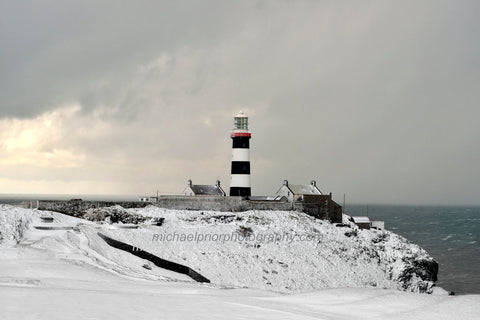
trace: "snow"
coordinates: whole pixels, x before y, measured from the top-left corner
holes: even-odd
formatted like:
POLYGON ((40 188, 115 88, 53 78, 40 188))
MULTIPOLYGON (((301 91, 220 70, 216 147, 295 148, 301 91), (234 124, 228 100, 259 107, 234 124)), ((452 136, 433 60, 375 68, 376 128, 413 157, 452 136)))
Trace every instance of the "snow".
MULTIPOLYGON (((408 260, 433 260, 422 248, 393 233, 385 231, 338 228, 329 223, 311 217, 303 213, 274 211, 251 211, 234 213, 186 211, 169 210, 151 206, 143 209, 129 209, 130 212, 151 217, 162 217, 166 220, 161 228, 145 225, 137 230, 121 230, 108 229, 105 235, 141 248, 165 259, 181 263, 188 262, 188 266, 199 272, 214 283, 230 286, 256 288, 287 293, 312 291, 324 288, 353 287, 364 287, 369 286, 393 289, 399 289, 405 284, 397 281, 409 265, 408 260), (181 236, 210 235, 223 236, 232 238, 240 233, 242 228, 250 228, 255 239, 251 241, 182 241, 181 236), (177 235, 177 241, 156 241, 160 239, 166 239, 168 235, 172 236, 177 235), (277 236, 281 237, 280 241, 268 241, 277 236), (345 236, 346 232, 351 232, 353 236, 345 236)), ((410 283, 406 284, 408 290, 417 291, 423 286, 431 290, 433 283, 412 277, 410 283)))
POLYGON ((31 220, 30 215, 28 211, 23 209, 4 205, 0 205, 0 245, 4 245, 13 244, 17 243, 23 236, 26 231, 31 220), (8 214, 4 213, 8 212, 8 214))
MULTIPOLYGON (((357 236, 345 237, 344 232, 349 228, 340 228, 290 212, 255 212, 235 213, 233 218, 218 218, 228 213, 175 211, 151 207, 131 211, 147 216, 165 217, 165 223, 161 228, 144 224, 138 229, 121 229, 115 225, 95 223, 52 212, 54 226, 79 227, 79 232, 68 230, 37 230, 32 226, 53 225, 41 222, 40 218, 45 212, 0 205, 0 229, 4 239, 0 245, 0 319, 122 319, 155 318, 181 319, 186 318, 279 319, 385 319, 477 319, 480 315, 480 295, 449 296, 439 288, 434 288, 431 295, 400 291, 394 281, 380 278, 386 275, 383 264, 372 271, 373 264, 368 262, 364 251, 354 255, 351 261, 339 251, 336 258, 330 254, 335 246, 357 251, 385 233, 359 231, 357 236), (240 226, 250 227, 254 233, 279 231, 287 226, 291 234, 318 233, 323 236, 321 243, 310 241, 285 243, 251 242, 168 242, 152 241, 153 234, 190 231, 203 232, 218 232, 237 231, 240 226), (212 280, 212 284, 200 284, 183 275, 153 267, 150 271, 141 266, 147 262, 130 254, 110 247, 96 235, 99 231, 119 240, 135 245, 160 257, 188 265, 212 280), (373 279, 378 282, 376 287, 364 285, 373 279), (328 277, 319 284, 311 284, 323 277, 328 277), (338 276, 326 272, 339 269, 338 276), (346 279, 339 279, 352 272, 357 272, 346 279), (324 262, 325 257, 329 257, 331 265, 324 262), (337 236, 338 242, 328 243, 337 236)), ((391 261, 401 254, 428 258, 422 249, 387 231, 382 242, 385 248, 385 259, 391 261)), ((394 269, 402 270, 401 262, 397 262, 394 269)))
POLYGON ((369 217, 361 216, 354 216, 352 217, 355 223, 370 223, 370 221, 369 217))

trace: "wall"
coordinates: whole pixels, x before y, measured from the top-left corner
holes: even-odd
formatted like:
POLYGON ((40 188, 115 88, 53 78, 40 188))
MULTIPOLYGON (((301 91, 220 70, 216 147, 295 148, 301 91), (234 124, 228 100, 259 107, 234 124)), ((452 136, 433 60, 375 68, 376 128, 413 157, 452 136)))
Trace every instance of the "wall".
POLYGON ((164 208, 182 210, 201 210, 231 212, 238 212, 252 210, 293 211, 304 212, 319 219, 328 220, 332 222, 342 222, 341 207, 331 200, 331 196, 318 196, 315 198, 309 198, 307 202, 292 202, 260 201, 250 201, 240 197, 197 196, 160 196, 157 202, 123 202, 89 201, 74 200, 66 201, 39 201, 39 210, 48 210, 60 212, 79 217, 89 209, 94 208, 107 207, 117 205, 127 208, 141 208, 148 205, 152 205, 164 208))
POLYGON ((385 229, 385 225, 384 221, 376 220, 371 220, 371 227, 372 227, 383 230, 385 229))
POLYGON ((141 258, 153 262, 157 266, 165 269, 184 274, 189 276, 193 279, 198 282, 210 283, 210 280, 206 278, 194 270, 187 266, 163 259, 139 248, 119 241, 111 238, 107 236, 100 233, 97 233, 103 240, 111 246, 121 250, 123 250, 141 258))

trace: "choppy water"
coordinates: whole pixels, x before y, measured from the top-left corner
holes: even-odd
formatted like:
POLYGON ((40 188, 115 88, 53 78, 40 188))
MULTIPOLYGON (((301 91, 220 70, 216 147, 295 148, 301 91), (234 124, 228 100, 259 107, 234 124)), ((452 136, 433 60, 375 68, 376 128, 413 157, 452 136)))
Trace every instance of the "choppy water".
POLYGON ((53 194, 49 195, 50 194, 0 194, 0 204, 19 204, 25 201, 48 200, 61 200, 80 199, 94 201, 137 201, 139 197, 132 195, 89 195, 67 194, 61 194, 57 195, 53 194))
MULTIPOLYGON (((437 285, 448 291, 453 291, 457 294, 480 293, 480 207, 445 207, 423 206, 392 206, 376 205, 368 207, 368 215, 372 218, 378 218, 385 221, 385 228, 406 237, 409 241, 419 245, 429 252, 439 264, 439 278, 437 285)), ((366 215, 367 210, 366 206, 346 206, 347 213, 353 215, 366 215)))

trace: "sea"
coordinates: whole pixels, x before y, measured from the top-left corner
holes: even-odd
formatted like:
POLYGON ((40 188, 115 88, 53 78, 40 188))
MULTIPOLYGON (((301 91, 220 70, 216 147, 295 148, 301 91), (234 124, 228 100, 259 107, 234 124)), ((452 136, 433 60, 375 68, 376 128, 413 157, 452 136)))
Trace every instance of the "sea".
POLYGON ((425 249, 439 264, 439 270, 437 286, 456 294, 480 294, 480 207, 466 206, 424 206, 404 205, 400 206, 388 205, 350 205, 345 208, 347 214, 355 216, 367 216, 371 218, 385 221, 385 228, 402 236, 425 249))
MULTIPOLYGON (((402 236, 425 249, 439 264, 439 271, 437 285, 448 291, 457 294, 480 294, 480 207, 468 206, 439 206, 391 205, 346 205, 345 212, 350 215, 357 216, 368 216, 373 219, 384 220, 385 228, 402 236)), ((0 194, 0 203, 26 206, 30 204, 34 205, 35 200, 44 200, 53 199, 58 200, 81 199, 85 200, 126 201, 134 201, 139 199, 135 196, 84 195, 15 195, 0 194)))

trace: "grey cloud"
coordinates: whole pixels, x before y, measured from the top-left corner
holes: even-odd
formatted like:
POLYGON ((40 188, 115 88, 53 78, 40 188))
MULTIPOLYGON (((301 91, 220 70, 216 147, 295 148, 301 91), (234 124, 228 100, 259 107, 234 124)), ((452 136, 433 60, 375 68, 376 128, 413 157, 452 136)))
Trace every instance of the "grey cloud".
MULTIPOLYGON (((1 116, 31 117, 76 101, 84 108, 62 141, 53 141, 49 148, 70 145, 96 163, 106 163, 113 157, 125 163, 116 170, 95 166, 51 172, 51 177, 74 180, 84 176, 91 177, 102 171, 105 179, 123 175, 135 184, 131 169, 142 177, 138 183, 155 189, 155 179, 171 190, 179 190, 187 177, 208 182, 220 176, 226 187, 229 178, 230 140, 228 136, 232 114, 245 107, 251 116, 253 186, 255 194, 272 194, 284 178, 304 183, 315 177, 325 191, 331 191, 338 197, 345 193, 356 202, 378 202, 453 203, 478 203, 479 181, 477 142, 480 138, 479 125, 480 46, 476 33, 479 26, 479 2, 421 1, 344 3, 303 1, 295 2, 155 2, 148 4, 127 4, 84 2, 74 5, 66 3, 46 5, 13 1, 0 4, 0 69, 0 85, 5 94, 0 95, 1 116), (155 162, 172 165, 170 172, 155 167, 155 162), (110 108, 109 112, 97 114, 102 107, 110 108)), ((36 171, 39 176, 49 174, 50 170, 36 171)))
POLYGON ((220 1, 206 2, 178 2, 124 3, 120 5, 114 1, 101 2, 93 1, 80 2, 75 4, 29 1, 7 1, 0 4, 2 27, 0 31, 0 65, 3 71, 0 77, 0 84, 4 90, 0 100, 2 115, 31 116, 74 98, 81 99, 91 107, 95 107, 97 100, 102 100, 91 86, 100 81, 113 81, 120 84, 124 83, 140 63, 151 60, 163 52, 174 52, 180 47, 193 47, 206 45, 220 41, 242 22, 237 15, 243 11, 242 5, 220 1), (96 99, 90 97, 97 95, 96 99))

